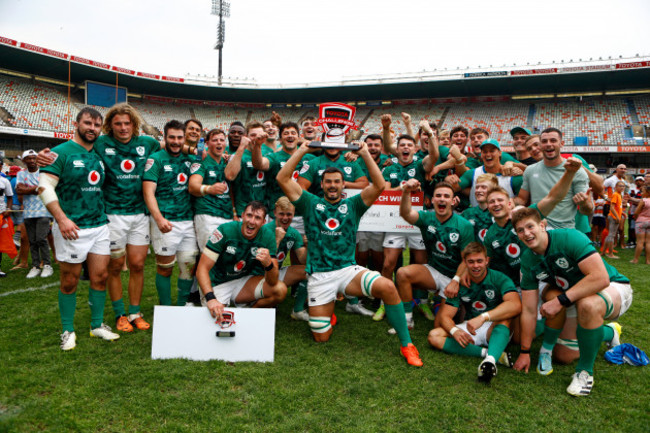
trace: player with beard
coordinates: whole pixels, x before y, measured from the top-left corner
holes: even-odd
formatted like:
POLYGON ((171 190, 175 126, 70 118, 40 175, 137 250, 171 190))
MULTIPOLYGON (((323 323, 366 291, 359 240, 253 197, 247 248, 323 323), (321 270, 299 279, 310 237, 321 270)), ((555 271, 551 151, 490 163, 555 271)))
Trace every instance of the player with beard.
MULTIPOLYGON (((453 212, 452 205, 454 197, 452 186, 444 181, 439 183, 434 187, 433 198, 434 212, 426 211, 417 212, 412 209, 411 198, 411 193, 420 189, 420 182, 416 179, 409 179, 402 187, 403 192, 400 204, 400 216, 410 224, 416 225, 420 230, 427 250, 428 264, 412 264, 399 269, 396 276, 397 286, 406 312, 407 322, 410 328, 414 327, 412 311, 413 290, 427 290, 436 292, 443 298, 455 296, 458 292, 460 277, 464 271, 464 266, 461 255, 462 249, 475 239, 472 225, 462 217, 453 212)), ((438 315, 435 319, 435 328, 440 326, 438 315)))
POLYGON ((307 249, 303 241, 303 237, 291 224, 295 214, 295 208, 285 196, 281 196, 274 204, 274 215, 276 217, 266 224, 275 234, 277 249, 277 260, 280 267, 279 274, 279 278, 288 287, 295 286, 296 290, 295 303, 291 314, 291 318, 297 320, 309 321, 309 313, 305 310, 305 306, 307 299, 307 276, 305 272, 305 266, 307 254, 307 249), (283 266, 283 262, 290 252, 294 252, 297 258, 298 264, 293 264, 289 266, 283 266))
MULTIPOLYGON (((588 396, 593 386, 593 368, 602 340, 610 340, 609 347, 620 344, 620 325, 614 322, 603 327, 603 319, 613 320, 624 314, 632 303, 633 293, 629 280, 601 258, 587 236, 575 229, 558 229, 547 231, 536 209, 521 209, 513 213, 512 223, 520 240, 527 248, 521 255, 521 283, 523 307, 521 315, 521 352, 515 364, 515 369, 528 371, 530 364, 530 346, 532 342, 538 305, 538 288, 540 283, 552 283, 554 287, 548 286, 542 291, 543 303, 539 309, 541 315, 547 319, 543 349, 554 350, 555 342, 550 337, 577 340, 577 350, 571 351, 562 346, 563 352, 554 351, 557 360, 567 363, 579 359, 567 392, 574 396, 588 396), (561 328, 548 335, 550 322, 564 324, 564 336, 561 328)), ((538 372, 549 375, 553 370, 548 356, 548 364, 538 364, 538 372)))
POLYGON ((343 199, 342 194, 345 183, 342 172, 334 166, 323 171, 321 187, 325 195, 321 198, 304 190, 292 180, 292 173, 303 156, 312 150, 305 143, 291 157, 278 174, 277 179, 284 192, 304 218, 309 245, 306 271, 309 276, 309 323, 315 340, 321 342, 328 341, 332 333, 331 319, 337 295, 375 297, 384 301, 387 319, 396 330, 402 347, 400 351, 410 365, 421 366, 422 362, 408 332, 403 308, 393 282, 380 276, 378 272, 368 270, 354 263, 354 241, 360 220, 363 214, 374 202, 384 190, 385 184, 380 171, 369 154, 365 143, 359 142, 360 148, 357 152, 363 159, 369 169, 372 182, 359 195, 343 199))
POLYGON ((211 315, 219 321, 225 308, 231 304, 240 307, 250 306, 254 308, 273 308, 284 300, 287 290, 286 285, 278 279, 278 264, 275 256, 276 248, 276 238, 272 229, 265 226, 266 209, 262 202, 253 201, 244 208, 241 221, 234 221, 219 226, 212 234, 201 256, 197 269, 197 279, 211 315))
MULTIPOLYGON (((140 305, 144 284, 144 265, 150 242, 149 220, 145 214, 145 204, 143 198, 141 181, 147 159, 161 148, 160 142, 151 137, 139 135, 142 120, 137 110, 124 102, 109 108, 102 129, 105 135, 100 136, 94 144, 93 150, 104 163, 106 177, 103 187, 105 207, 109 223, 111 256, 108 268, 108 288, 116 320, 116 329, 123 332, 132 332, 134 327, 145 331, 151 327, 142 316, 140 305), (129 266, 129 281, 128 286, 129 302, 128 317, 124 306, 121 273, 127 259, 129 266)), ((38 154, 37 162, 42 166, 50 164, 52 160, 47 157, 48 148, 38 154)))
POLYGON ((235 154, 231 156, 225 169, 225 174, 226 178, 231 184, 233 189, 232 193, 235 211, 240 218, 246 205, 252 201, 256 201, 265 202, 267 183, 265 172, 257 169, 253 166, 251 148, 254 146, 261 146, 266 140, 266 135, 263 125, 258 122, 252 122, 247 125, 246 130, 247 137, 242 137, 239 145, 235 154))
POLYGON ((220 129, 213 129, 207 133, 207 157, 200 163, 196 162, 192 164, 190 171, 191 175, 189 179, 189 191, 195 198, 193 202, 194 208, 194 225, 199 248, 202 251, 211 233, 220 225, 233 220, 233 214, 231 198, 229 193, 230 189, 225 177, 226 162, 223 156, 226 145, 226 139, 225 132, 220 129))
POLYGON ((496 360, 509 367, 511 366, 509 357, 505 350, 510 338, 510 330, 513 320, 521 311, 521 301, 514 283, 503 273, 488 268, 489 259, 484 246, 477 242, 471 242, 462 251, 463 261, 467 270, 469 285, 461 285, 457 296, 447 298, 439 313, 440 326, 435 328, 429 333, 428 340, 433 347, 447 353, 464 355, 484 358, 478 368, 478 380, 488 384, 497 373, 496 360), (462 304, 465 311, 465 321, 456 325, 453 320, 462 304))
POLYGON ((104 167, 101 160, 93 150, 93 146, 99 135, 102 123, 102 114, 91 108, 83 108, 76 117, 74 138, 52 149, 51 155, 54 160, 51 165, 43 168, 39 180, 39 196, 56 221, 52 229, 60 275, 59 308, 63 331, 60 348, 65 351, 76 348, 76 336, 73 323, 76 307, 76 291, 83 262, 87 260, 90 279, 89 302, 91 313, 90 336, 110 341, 120 338, 109 327, 102 323, 106 293, 107 268, 110 260, 110 244, 108 222, 104 209, 102 187, 104 180, 104 167))
POLYGON ((143 193, 145 202, 150 213, 152 243, 156 257, 157 270, 156 275, 156 287, 161 305, 171 305, 171 277, 175 262, 178 260, 179 266, 177 305, 184 306, 189 296, 193 280, 193 270, 198 252, 193 220, 192 200, 188 190, 191 162, 188 156, 180 152, 185 141, 183 124, 175 120, 170 120, 164 127, 166 148, 154 154, 147 161, 143 178, 143 193))

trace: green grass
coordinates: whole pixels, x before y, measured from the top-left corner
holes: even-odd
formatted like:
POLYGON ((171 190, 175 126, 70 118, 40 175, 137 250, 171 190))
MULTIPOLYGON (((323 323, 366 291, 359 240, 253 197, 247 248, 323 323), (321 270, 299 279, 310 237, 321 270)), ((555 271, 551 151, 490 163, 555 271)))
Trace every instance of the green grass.
MULTIPOLYGON (((565 394, 574 366, 556 365, 553 375, 525 374, 502 368, 489 387, 476 382, 478 359, 447 355, 429 349, 425 338, 432 325, 416 313, 416 329, 411 333, 425 364, 422 369, 409 368, 399 355, 397 337, 387 335, 388 323, 346 314, 343 302, 336 306, 339 323, 330 342, 322 344, 313 343, 306 323, 289 320, 293 299, 289 298, 277 311, 275 363, 253 363, 197 362, 181 360, 151 361, 151 332, 134 332, 113 343, 90 339, 87 332, 90 316, 87 304, 88 284, 81 282, 75 320, 78 348, 66 354, 59 349, 60 327, 56 287, 0 297, 0 431, 194 432, 293 431, 327 432, 492 431, 591 431, 644 431, 648 425, 650 409, 648 368, 612 365, 603 360, 604 344, 596 363, 594 391, 590 397, 578 399, 565 394)), ((650 266, 630 264, 631 250, 623 250, 615 266, 631 279, 636 294, 631 309, 621 319, 624 340, 650 352, 647 312, 650 308, 650 266)), ((0 281, 0 294, 27 287, 37 287, 57 281, 58 276, 25 282, 26 271, 13 271, 0 281)), ((151 320, 155 301, 154 268, 151 257, 147 263, 143 313, 151 320)), ((112 312, 107 299, 106 322, 113 325, 112 312)), ((2 270, 10 269, 8 258, 3 254, 2 270)), ((535 341, 534 353, 541 342, 535 341)))

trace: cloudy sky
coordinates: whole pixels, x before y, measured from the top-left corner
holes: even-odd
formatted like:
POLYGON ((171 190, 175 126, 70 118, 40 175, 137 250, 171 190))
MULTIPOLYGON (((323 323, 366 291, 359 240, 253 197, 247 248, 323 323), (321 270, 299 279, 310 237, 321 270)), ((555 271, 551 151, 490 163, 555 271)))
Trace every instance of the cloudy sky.
MULTIPOLYGON (((225 77, 254 79, 261 84, 335 81, 351 77, 414 72, 446 68, 534 64, 603 57, 650 55, 650 0, 599 0, 491 1, 457 0, 445 2, 431 0, 369 1, 347 0, 312 1, 280 0, 231 0, 231 17, 226 20, 226 35, 223 59, 225 77)), ((92 2, 75 0, 0 0, 0 36, 139 71, 181 77, 188 75, 217 75, 218 59, 215 49, 217 18, 211 14, 211 0, 96 0, 92 2)))

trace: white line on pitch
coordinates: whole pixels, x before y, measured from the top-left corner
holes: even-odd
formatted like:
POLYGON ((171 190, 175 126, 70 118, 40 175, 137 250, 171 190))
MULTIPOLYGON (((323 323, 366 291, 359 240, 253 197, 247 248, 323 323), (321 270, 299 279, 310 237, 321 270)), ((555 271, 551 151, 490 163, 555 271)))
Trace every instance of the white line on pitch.
POLYGON ((10 292, 0 293, 0 297, 16 294, 34 291, 42 290, 59 285, 61 283, 59 282, 54 282, 38 287, 28 287, 28 288, 11 291, 10 292))

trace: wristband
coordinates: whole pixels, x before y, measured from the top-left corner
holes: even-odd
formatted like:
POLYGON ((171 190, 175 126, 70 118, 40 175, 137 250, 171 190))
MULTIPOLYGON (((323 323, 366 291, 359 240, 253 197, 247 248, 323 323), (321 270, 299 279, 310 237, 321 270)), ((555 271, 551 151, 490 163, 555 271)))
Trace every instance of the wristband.
POLYGON ((455 326, 454 326, 449 332, 452 337, 457 331, 459 331, 459 328, 455 326))
POLYGON ((480 315, 487 321, 490 321, 490 316, 488 312, 485 312, 480 315))
POLYGON ((454 281, 458 283, 460 282, 460 277, 457 275, 456 275, 451 279, 454 281))
POLYGON ((215 296, 214 292, 211 291, 204 295, 206 302, 212 300, 216 300, 216 296, 215 296))
POLYGON ((268 266, 264 267, 264 270, 267 272, 273 269, 274 267, 274 265, 272 261, 268 266))
POLYGON ((203 197, 204 196, 207 194, 207 189, 208 191, 209 186, 205 185, 202 185, 200 188, 200 193, 203 197))
POLYGON ((520 350, 520 354, 530 354, 530 349, 525 349, 521 348, 520 350))
POLYGON ((573 305, 573 303, 566 295, 566 293, 561 293, 561 294, 557 296, 557 298, 561 305, 565 307, 569 307, 573 305))

